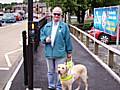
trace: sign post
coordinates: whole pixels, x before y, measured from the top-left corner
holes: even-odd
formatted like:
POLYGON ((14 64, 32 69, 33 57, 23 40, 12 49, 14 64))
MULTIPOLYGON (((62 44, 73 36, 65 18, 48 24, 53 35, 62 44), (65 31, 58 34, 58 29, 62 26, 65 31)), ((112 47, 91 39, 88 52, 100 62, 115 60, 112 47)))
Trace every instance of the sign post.
POLYGON ((119 36, 120 38, 119 33, 120 35, 119 31, 120 19, 120 6, 118 6, 118 17, 117 30, 117 35, 116 44, 118 49, 119 43, 119 36))
POLYGON ((29 90, 33 90, 33 41, 34 43, 32 36, 33 32, 32 34, 33 29, 32 29, 33 15, 33 0, 28 0, 28 88, 29 90))

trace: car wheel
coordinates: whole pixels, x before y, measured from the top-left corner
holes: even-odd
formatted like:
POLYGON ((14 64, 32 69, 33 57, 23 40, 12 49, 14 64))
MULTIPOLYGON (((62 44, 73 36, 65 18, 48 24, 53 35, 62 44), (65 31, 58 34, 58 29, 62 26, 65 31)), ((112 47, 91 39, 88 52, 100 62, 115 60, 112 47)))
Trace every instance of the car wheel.
POLYGON ((102 34, 101 36, 100 34, 99 40, 104 43, 109 44, 110 40, 110 36, 106 34, 102 34))

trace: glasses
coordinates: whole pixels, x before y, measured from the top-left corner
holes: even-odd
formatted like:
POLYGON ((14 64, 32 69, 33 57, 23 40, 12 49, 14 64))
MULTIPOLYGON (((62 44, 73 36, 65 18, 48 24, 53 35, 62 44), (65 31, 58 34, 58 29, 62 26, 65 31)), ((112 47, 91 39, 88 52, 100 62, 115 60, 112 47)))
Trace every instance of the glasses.
POLYGON ((56 13, 53 14, 59 16, 62 14, 56 13))

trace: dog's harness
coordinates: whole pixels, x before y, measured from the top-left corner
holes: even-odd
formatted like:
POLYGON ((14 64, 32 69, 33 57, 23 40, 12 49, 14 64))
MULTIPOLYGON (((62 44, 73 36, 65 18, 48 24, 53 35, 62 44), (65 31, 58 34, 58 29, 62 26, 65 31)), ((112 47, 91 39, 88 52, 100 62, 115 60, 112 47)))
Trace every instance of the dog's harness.
MULTIPOLYGON (((65 81, 73 79, 73 75, 71 74, 67 74, 66 77, 61 77, 60 79, 61 81, 65 81)), ((69 61, 68 62, 67 60, 66 65, 69 70, 70 72, 72 67, 73 67, 73 63, 72 60, 69 61)))
POLYGON ((60 80, 63 81, 71 80, 73 77, 73 75, 68 75, 65 77, 61 77, 60 80))

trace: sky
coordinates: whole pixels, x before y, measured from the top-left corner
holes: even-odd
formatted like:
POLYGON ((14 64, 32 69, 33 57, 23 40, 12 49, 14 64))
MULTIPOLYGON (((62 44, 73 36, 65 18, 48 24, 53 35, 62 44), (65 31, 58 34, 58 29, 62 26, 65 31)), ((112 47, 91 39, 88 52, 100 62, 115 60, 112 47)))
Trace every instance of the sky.
POLYGON ((0 3, 4 3, 2 4, 7 3, 16 2, 21 3, 19 2, 23 2, 23 0, 0 0, 0 3))
MULTIPOLYGON (((20 3, 24 1, 22 0, 0 0, 0 3, 4 4, 5 3, 11 4, 9 3, 13 2, 17 2, 20 3)), ((36 1, 38 0, 34 0, 32 1, 36 1)))

